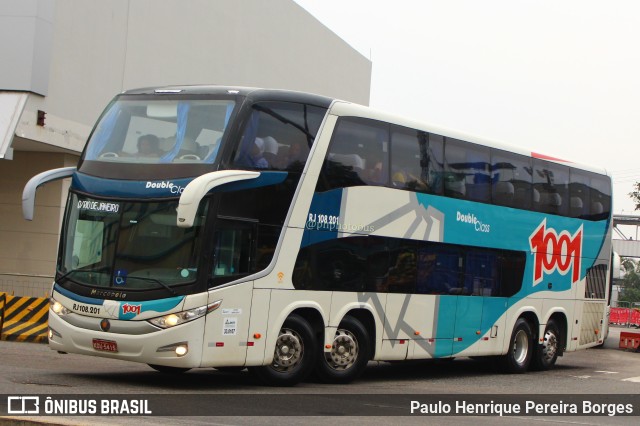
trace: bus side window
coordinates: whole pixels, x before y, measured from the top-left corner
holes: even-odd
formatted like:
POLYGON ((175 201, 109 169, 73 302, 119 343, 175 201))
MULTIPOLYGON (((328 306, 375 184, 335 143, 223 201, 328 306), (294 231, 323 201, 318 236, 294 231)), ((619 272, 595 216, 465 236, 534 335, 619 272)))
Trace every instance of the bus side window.
POLYGON ((492 150, 492 199, 494 204, 522 209, 530 209, 532 202, 532 171, 530 158, 520 155, 498 150, 492 150))
POLYGON ((427 192, 429 189, 429 177, 430 173, 429 166, 430 165, 428 153, 428 134, 424 132, 397 126, 393 126, 391 133, 391 146, 392 158, 391 171, 391 186, 400 189, 406 189, 419 192, 427 192))
POLYGON ((225 220, 218 220, 214 234, 214 261, 212 273, 213 277, 221 277, 246 274, 253 272, 253 268, 251 262, 252 257, 253 233, 253 225, 244 223, 225 220))
POLYGON ((388 181, 388 154, 389 124, 353 117, 341 117, 338 122, 326 157, 318 184, 318 191, 325 191, 338 188, 367 185, 386 185, 388 181))
POLYGON ((589 209, 591 204, 590 197, 590 175, 589 173, 576 170, 570 170, 570 176, 569 191, 570 195, 569 216, 576 218, 587 218, 589 215, 589 209))
POLYGON ((560 215, 568 215, 569 211, 569 168, 558 164, 550 163, 545 161, 534 159, 534 172, 533 177, 534 191, 538 192, 540 197, 539 201, 538 212, 560 215))
POLYGON ((445 181, 445 194, 457 198, 463 198, 468 200, 488 203, 491 199, 491 190, 489 170, 490 160, 490 153, 489 148, 451 138, 446 138, 445 152, 447 172, 447 178, 445 181))
POLYGON ((242 168, 267 168, 273 170, 281 170, 302 171, 307 159, 310 149, 327 109, 310 105, 288 102, 263 102, 253 105, 254 110, 245 127, 241 141, 234 155, 234 166, 242 168))
POLYGON ((609 217, 611 209, 611 180, 606 176, 597 175, 593 174, 591 178, 589 189, 590 193, 589 219, 594 220, 604 220, 609 217))

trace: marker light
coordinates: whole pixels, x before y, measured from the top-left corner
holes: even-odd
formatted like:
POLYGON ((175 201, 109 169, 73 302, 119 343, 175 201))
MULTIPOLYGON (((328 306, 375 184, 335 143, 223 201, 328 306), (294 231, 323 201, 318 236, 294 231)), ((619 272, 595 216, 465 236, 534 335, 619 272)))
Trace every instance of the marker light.
POLYGON ((53 312, 60 316, 63 316, 70 313, 72 312, 60 303, 52 299, 51 300, 50 305, 53 312))
POLYGON ((149 323, 161 328, 170 328, 199 318, 217 309, 221 304, 221 299, 208 305, 188 310, 170 314, 154 318, 148 320, 149 323))

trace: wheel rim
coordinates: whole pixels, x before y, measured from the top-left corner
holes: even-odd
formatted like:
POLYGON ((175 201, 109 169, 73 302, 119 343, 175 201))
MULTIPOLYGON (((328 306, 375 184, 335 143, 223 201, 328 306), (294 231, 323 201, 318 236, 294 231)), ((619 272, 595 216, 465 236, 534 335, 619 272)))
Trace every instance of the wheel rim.
POLYGON ((303 342, 299 334, 292 330, 288 329, 282 329, 276 343, 272 367, 279 372, 286 372, 292 370, 299 364, 302 359, 304 348, 303 342))
POLYGON ((546 330, 545 332, 543 345, 542 346, 542 355, 543 361, 548 362, 552 362, 556 355, 558 347, 558 338, 553 330, 546 330))
POLYGON ((527 359, 529 348, 529 340, 527 334, 524 330, 519 330, 516 334, 514 338, 513 345, 513 357, 515 362, 519 365, 523 365, 527 359))
POLYGON ((350 331, 342 329, 338 329, 333 342, 331 352, 325 354, 325 357, 330 367, 335 370, 346 370, 352 367, 358 358, 359 350, 359 346, 356 337, 350 331))

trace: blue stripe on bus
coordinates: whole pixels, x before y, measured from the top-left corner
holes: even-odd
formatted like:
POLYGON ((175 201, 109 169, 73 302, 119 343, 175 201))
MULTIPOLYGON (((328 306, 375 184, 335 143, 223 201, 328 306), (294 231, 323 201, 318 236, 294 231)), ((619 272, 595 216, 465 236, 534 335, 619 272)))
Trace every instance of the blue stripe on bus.
POLYGON ((133 319, 144 312, 156 312, 160 315, 176 307, 184 300, 185 296, 177 296, 170 298, 156 300, 136 302, 120 302, 118 310, 118 319, 123 320, 129 320, 133 319))
POLYGON ((313 198, 307 219, 303 236, 302 247, 304 247, 333 239, 338 238, 338 230, 336 224, 324 220, 330 217, 339 217, 343 195, 343 189, 335 189, 330 191, 322 193, 316 193, 313 198), (325 231, 323 232, 311 232, 313 231, 325 231))
MULTIPOLYGON (((99 178, 76 172, 72 178, 72 188, 95 195, 122 198, 138 198, 142 197, 161 198, 179 197, 186 186, 191 182, 194 178, 172 179, 148 181, 119 180, 99 178)), ((268 171, 263 171, 258 178, 232 182, 214 189, 213 192, 225 192, 256 188, 278 184, 284 182, 288 175, 288 172, 268 171)))
POLYGON ((54 284, 53 290, 59 293, 68 298, 76 301, 82 303, 96 305, 102 305, 104 301, 103 299, 99 299, 82 296, 76 294, 63 288, 57 284, 54 284))

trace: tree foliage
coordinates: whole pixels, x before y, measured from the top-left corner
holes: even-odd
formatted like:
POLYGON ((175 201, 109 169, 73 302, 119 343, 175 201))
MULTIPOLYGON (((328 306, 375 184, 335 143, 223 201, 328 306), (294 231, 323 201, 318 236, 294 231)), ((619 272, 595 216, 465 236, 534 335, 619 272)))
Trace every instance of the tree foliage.
POLYGON ((627 195, 631 197, 635 204, 635 210, 640 210, 640 182, 636 182, 633 186, 633 191, 627 195))
POLYGON ((625 274, 621 281, 621 291, 618 300, 624 302, 640 302, 640 263, 628 258, 622 258, 622 264, 625 274))

